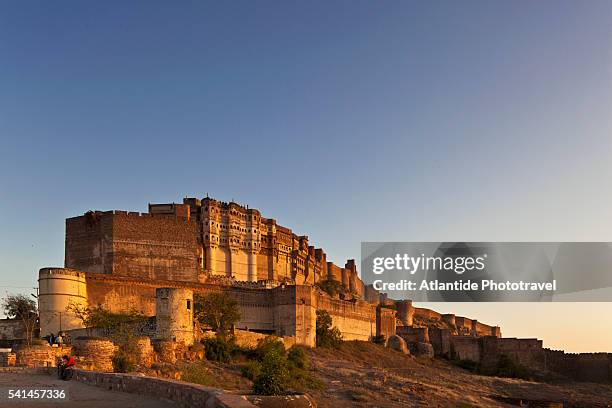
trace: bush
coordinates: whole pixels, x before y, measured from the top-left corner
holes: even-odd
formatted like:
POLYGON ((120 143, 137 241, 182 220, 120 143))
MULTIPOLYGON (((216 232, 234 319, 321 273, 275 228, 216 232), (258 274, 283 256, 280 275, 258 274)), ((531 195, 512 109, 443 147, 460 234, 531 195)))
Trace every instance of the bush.
POLYGON ((294 346, 289 351, 287 356, 287 360, 290 366, 301 370, 307 370, 309 367, 309 362, 305 352, 302 348, 294 346))
POLYGON ((254 361, 250 361, 244 366, 243 367, 241 371, 242 376, 252 381, 254 381, 259 375, 261 373, 262 365, 259 361, 253 360, 254 361))
POLYGON ((257 360, 262 361, 269 352, 275 352, 284 357, 286 353, 285 349, 284 344, 281 340, 276 337, 272 336, 268 336, 258 340, 257 346, 254 352, 254 356, 257 360))
POLYGON ((316 310, 316 343, 317 347, 321 347, 340 348, 342 341, 342 335, 338 328, 332 326, 332 319, 328 312, 324 310, 316 310))
POLYGON ((270 351, 263 359, 261 366, 261 371, 255 379, 253 386, 253 391, 255 394, 266 395, 279 395, 285 392, 287 388, 289 379, 289 373, 287 365, 287 361, 284 356, 275 351, 270 351))
POLYGON ((119 351, 114 355, 112 359, 113 371, 117 373, 126 373, 134 371, 135 367, 135 362, 133 358, 125 352, 119 351))
POLYGON ((229 363, 231 360, 231 356, 233 349, 233 343, 230 339, 229 341, 222 337, 216 336, 218 337, 213 337, 204 339, 205 355, 208 360, 220 362, 225 363, 229 363))
POLYGON ((184 381, 201 385, 210 386, 214 384, 214 382, 205 366, 202 363, 198 362, 186 366, 181 370, 182 374, 181 379, 184 381))
POLYGON ((499 359, 497 364, 496 371, 494 375, 501 377, 519 378, 528 380, 532 378, 533 376, 530 370, 518 363, 513 359, 506 355, 501 355, 499 359))

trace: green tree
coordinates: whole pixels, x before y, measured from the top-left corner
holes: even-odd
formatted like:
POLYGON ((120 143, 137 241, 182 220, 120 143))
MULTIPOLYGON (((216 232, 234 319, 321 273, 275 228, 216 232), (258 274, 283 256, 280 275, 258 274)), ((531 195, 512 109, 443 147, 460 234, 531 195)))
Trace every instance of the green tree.
POLYGON ((117 337, 123 337, 136 334, 142 331, 148 318, 141 312, 135 309, 118 312, 112 312, 99 305, 94 307, 86 306, 80 303, 70 302, 66 308, 66 311, 71 313, 79 320, 86 329, 88 337, 90 336, 93 328, 103 329, 108 336, 117 337))
POLYGON ((338 328, 332 326, 332 319, 328 312, 324 310, 316 310, 316 345, 319 347, 324 347, 339 348, 342 342, 342 335, 338 328))
POLYGON ((285 356, 286 352, 283 342, 278 337, 272 336, 267 336, 263 338, 258 340, 256 349, 254 351, 254 355, 257 360, 262 361, 269 352, 275 352, 281 356, 285 356))
POLYGON ((211 327, 219 335, 224 336, 229 330, 240 318, 240 311, 237 301, 227 295, 220 293, 214 293, 204 296, 196 296, 194 300, 194 317, 200 324, 211 327))
POLYGON ((3 300, 2 307, 5 314, 10 318, 19 319, 26 334, 26 342, 28 346, 31 345, 34 330, 38 317, 37 305, 35 301, 24 295, 9 295, 3 300))
POLYGON ((253 386, 253 391, 255 394, 266 395, 279 395, 285 392, 288 386, 289 380, 289 371, 285 356, 280 354, 276 351, 271 351, 266 354, 261 364, 261 370, 255 379, 253 386))

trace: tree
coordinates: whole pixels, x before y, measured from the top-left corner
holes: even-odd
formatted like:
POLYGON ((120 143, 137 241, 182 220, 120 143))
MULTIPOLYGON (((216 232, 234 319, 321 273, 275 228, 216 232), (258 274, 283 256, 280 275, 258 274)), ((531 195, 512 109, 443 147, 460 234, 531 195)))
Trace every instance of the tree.
POLYGON ((26 342, 29 347, 32 342, 33 333, 38 317, 37 306, 35 301, 24 295, 9 295, 3 300, 2 307, 5 314, 10 318, 20 319, 26 335, 26 342))
POLYGON ((342 342, 342 335, 340 331, 337 327, 332 327, 332 319, 328 312, 324 310, 316 310, 316 345, 319 347, 324 347, 339 348, 342 342))
POLYGON ((66 308, 66 311, 71 313, 82 322, 82 324, 86 329, 88 336, 91 336, 91 330, 94 328, 103 329, 107 335, 112 335, 115 337, 125 337, 128 335, 141 332, 146 323, 147 317, 141 312, 135 309, 118 312, 112 312, 99 305, 94 307, 86 306, 80 303, 70 302, 66 308))
POLYGON ((262 362, 260 371, 254 381, 253 387, 253 391, 255 394, 266 395, 280 395, 286 391, 290 377, 287 361, 285 357, 276 351, 271 351, 265 355, 262 362))
POLYGON ((237 301, 227 295, 220 293, 214 293, 204 296, 196 296, 194 300, 194 317, 200 324, 211 327, 218 334, 223 336, 228 332, 232 325, 236 323, 240 318, 240 311, 237 301))

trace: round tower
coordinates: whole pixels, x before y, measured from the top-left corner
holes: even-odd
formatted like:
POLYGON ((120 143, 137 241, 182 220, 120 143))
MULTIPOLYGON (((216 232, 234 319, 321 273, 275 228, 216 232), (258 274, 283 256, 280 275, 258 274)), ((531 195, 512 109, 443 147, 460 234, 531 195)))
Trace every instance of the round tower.
POLYGON ((189 289, 177 288, 158 288, 156 291, 156 339, 173 340, 179 342, 183 342, 187 345, 192 345, 194 341, 193 308, 193 291, 189 289))
POLYGON ((39 272, 39 290, 38 303, 40 323, 40 329, 41 337, 51 333, 56 334, 60 331, 74 329, 83 328, 82 321, 76 318, 74 314, 67 311, 68 306, 73 304, 87 308, 87 291, 85 273, 75 270, 64 268, 42 268, 39 272))
POLYGON ((396 301, 397 315, 399 319, 400 319, 404 326, 412 326, 413 324, 414 308, 411 300, 396 301))

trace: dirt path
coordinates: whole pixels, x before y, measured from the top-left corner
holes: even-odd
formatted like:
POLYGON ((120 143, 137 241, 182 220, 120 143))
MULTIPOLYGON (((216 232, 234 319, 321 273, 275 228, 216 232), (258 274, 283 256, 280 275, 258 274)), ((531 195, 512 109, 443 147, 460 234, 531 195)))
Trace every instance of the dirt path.
POLYGON ((0 373, 0 406, 10 408, 34 407, 49 408, 53 407, 72 408, 104 408, 108 407, 125 408, 164 408, 174 406, 171 401, 140 395, 114 391, 109 391, 105 389, 84 384, 77 381, 62 381, 51 375, 39 374, 13 373, 0 373), (67 399, 60 400, 8 399, 8 389, 19 390, 49 389, 66 391, 67 399))

